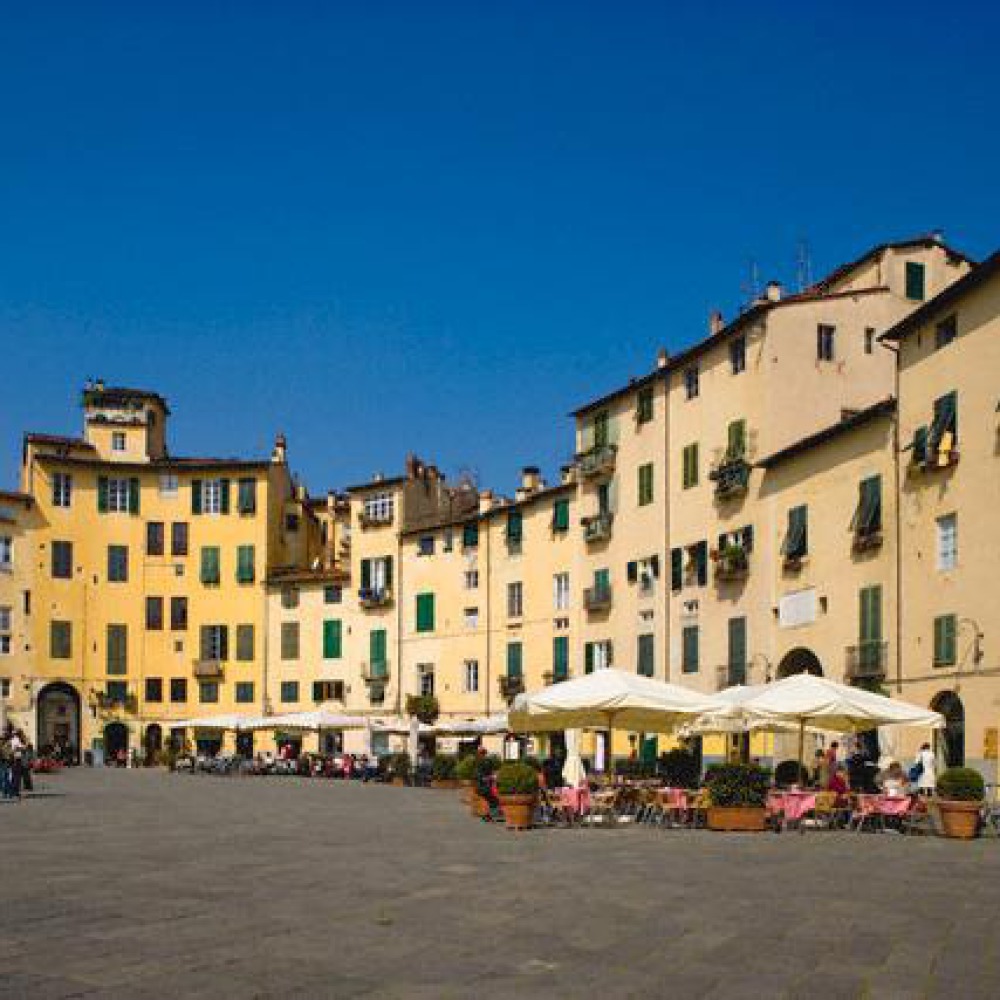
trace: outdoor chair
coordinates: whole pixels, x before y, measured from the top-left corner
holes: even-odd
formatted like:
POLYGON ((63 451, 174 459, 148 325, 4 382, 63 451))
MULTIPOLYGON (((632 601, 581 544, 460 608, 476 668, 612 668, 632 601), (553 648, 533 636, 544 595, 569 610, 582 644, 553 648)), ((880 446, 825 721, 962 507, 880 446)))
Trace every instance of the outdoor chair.
POLYGON ((929 807, 928 799, 920 795, 913 795, 906 813, 901 817, 900 828, 903 834, 933 834, 935 830, 934 818, 929 807))

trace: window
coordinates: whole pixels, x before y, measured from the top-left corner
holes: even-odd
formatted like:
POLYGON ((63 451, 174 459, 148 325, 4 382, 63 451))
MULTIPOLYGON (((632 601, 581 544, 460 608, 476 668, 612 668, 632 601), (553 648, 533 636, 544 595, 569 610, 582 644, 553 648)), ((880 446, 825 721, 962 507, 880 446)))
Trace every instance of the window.
POLYGON ((289 513, 285 515, 285 530, 293 534, 299 530, 300 520, 299 515, 295 513, 289 513))
POLYGON ((147 596, 145 600, 145 611, 146 629, 150 631, 163 630, 163 598, 160 596, 147 596))
POLYGON ((172 678, 170 681, 170 699, 171 703, 187 703, 187 678, 172 678))
POLYGON ((203 704, 213 704, 218 703, 220 687, 218 681, 201 681, 199 684, 199 701, 203 704))
POLYGON ((312 698, 314 702, 332 701, 343 701, 345 697, 345 686, 343 681, 337 680, 327 681, 314 681, 312 687, 312 698))
POLYGON ((956 649, 957 641, 957 617, 953 614, 940 615, 934 619, 934 657, 933 662, 935 667, 955 665, 957 661, 956 649))
POLYGON ((281 656, 282 660, 298 660, 300 651, 300 626, 298 622, 282 622, 280 632, 281 656))
POLYGON ((418 541, 418 556, 429 556, 434 554, 435 547, 433 534, 425 536, 421 536, 418 541))
POLYGON ((554 609, 558 611, 568 610, 570 599, 570 581, 568 572, 562 572, 553 575, 553 599, 554 609))
POLYGON ((936 522, 937 538, 937 567, 939 571, 949 571, 955 569, 957 564, 957 514, 950 514, 938 518, 936 522))
POLYGON ((693 578, 693 582, 699 586, 706 586, 708 581, 708 542, 703 540, 687 546, 687 558, 686 571, 693 578))
POLYGON ((200 635, 200 660, 207 662, 222 662, 228 660, 228 626, 215 624, 201 626, 200 635))
POLYGON ((835 326, 827 324, 819 324, 817 327, 817 358, 821 361, 833 361, 835 357, 835 336, 836 330, 835 326))
POLYGON ((689 400, 698 397, 700 390, 700 374, 698 366, 692 366, 685 370, 684 375, 684 382, 686 397, 689 400))
POLYGON ((251 477, 239 479, 238 486, 237 509, 241 515, 251 515, 256 512, 257 502, 257 480, 251 477))
POLYGON ((325 604, 340 604, 342 601, 342 588, 338 585, 326 585, 323 592, 325 604))
POLYGON ((0 678, 0 698, 9 699, 11 692, 11 678, 7 677, 0 678))
POLYGON ((569 673, 569 638, 566 636, 555 636, 553 639, 553 680, 563 680, 567 678, 569 673))
POLYGON ((682 672, 687 673, 697 672, 699 668, 699 626, 684 626, 682 633, 682 672))
POLYGON ((733 617, 728 620, 728 649, 727 672, 727 685, 745 685, 747 680, 747 619, 743 617, 733 617))
POLYGON ((442 551, 446 553, 453 551, 454 545, 454 534, 453 529, 449 528, 444 530, 442 538, 442 551))
POLYGON ((523 613, 523 586, 522 582, 518 581, 509 583, 507 589, 507 618, 522 617, 523 613))
POLYGON ((112 450, 121 452, 126 450, 126 436, 124 432, 118 431, 114 431, 112 434, 112 450))
POLYGON ((521 641, 507 642, 506 657, 506 676, 511 679, 521 679, 523 676, 523 647, 521 641))
POLYGON ((682 485, 685 489, 693 487, 698 484, 699 476, 699 447, 697 443, 693 443, 684 447, 682 454, 682 485))
POLYGON ((52 502, 53 506, 67 508, 71 507, 72 487, 72 477, 69 473, 57 472, 53 474, 52 485, 52 502))
POLYGON ((937 323, 935 331, 935 349, 941 349, 949 345, 955 340, 957 333, 956 315, 952 315, 937 323))
POLYGON ((50 624, 50 657, 56 659, 71 659, 72 641, 72 624, 68 621, 52 620, 50 624))
POLYGON ((178 477, 174 474, 162 474, 159 479, 159 496, 163 499, 173 499, 178 496, 179 488, 178 477))
POLYGON ((210 515, 229 514, 229 479, 211 479, 209 480, 192 480, 192 513, 210 515))
POLYGON ((172 556, 186 556, 189 550, 188 531, 188 526, 187 522, 174 522, 171 527, 171 552, 172 556))
POLYGON ((416 632, 429 632, 435 629, 435 599, 433 593, 416 594, 416 632))
MULTIPOLYGON (((0 571, 6 572, 10 572, 12 567, 13 546, 12 537, 5 535, 0 537, 0 571)), ((55 566, 55 557, 53 548, 53 567, 55 566)), ((53 568, 53 576, 56 575, 53 568)), ((60 543, 53 543, 54 545, 60 543)))
POLYGON ((254 657, 254 625, 251 623, 245 623, 236 625, 236 657, 237 661, 246 662, 253 661, 254 657))
POLYGON ((463 687, 464 693, 471 694, 479 693, 479 664, 478 660, 472 659, 468 659, 464 661, 464 682, 463 687))
POLYGON ((515 552, 520 551, 521 545, 523 541, 523 521, 522 514, 515 510, 507 515, 505 534, 506 543, 510 551, 515 552))
POLYGON ((235 683, 235 702, 239 704, 250 704, 254 702, 254 682, 243 681, 235 683))
POLYGON ((477 523, 470 523, 463 526, 462 533, 462 546, 466 549, 478 547, 479 537, 479 528, 477 523))
POLYGON ((637 673, 643 676, 653 677, 655 670, 655 639, 653 634, 642 634, 637 636, 637 673))
POLYGON ((787 561, 796 561, 806 556, 808 552, 808 510, 806 504, 789 509, 786 535, 782 544, 781 551, 787 561))
POLYGON ((253 545, 240 545, 237 549, 237 563, 236 578, 238 583, 243 584, 248 584, 253 583, 255 576, 255 549, 253 545))
POLYGON ((338 659, 342 657, 342 622, 338 619, 326 619, 323 624, 323 657, 327 659, 338 659))
POLYGON ((635 414, 637 424, 643 424, 652 421, 654 417, 654 391, 653 386, 644 386, 638 390, 636 398, 636 409, 635 414))
POLYGON ((653 463, 646 463, 638 467, 638 506, 645 506, 653 502, 653 482, 654 468, 653 463))
POLYGON ((11 651, 12 610, 10 606, 0 606, 0 655, 9 655, 11 651))
POLYGON ((186 630, 188 619, 187 596, 174 596, 170 598, 170 628, 174 631, 181 631, 186 630))
POLYGON ((114 545, 109 545, 107 551, 107 576, 109 582, 128 582, 128 546, 114 545))
POLYGON ((146 678, 144 685, 144 701, 152 703, 161 703, 163 700, 163 683, 161 678, 146 678))
POLYGON ((957 393, 953 391, 935 400, 933 414, 933 418, 927 442, 927 446, 933 454, 949 454, 957 443, 957 393))
POLYGON ((593 424, 594 448, 606 448, 610 443, 610 415, 608 411, 604 410, 594 415, 593 424))
POLYGON ((361 559, 361 592, 384 595, 391 593, 392 583, 392 556, 386 556, 372 559, 361 559))
POLYGON ((737 461, 746 457, 747 440, 746 423, 745 419, 738 419, 730 422, 727 427, 727 447, 725 457, 727 461, 737 461))
POLYGON ((433 696, 435 693, 435 673, 433 664, 418 664, 419 692, 421 696, 433 696))
POLYGON ((105 685, 105 696, 107 700, 113 704, 124 705, 128 697, 128 687, 127 682, 121 681, 107 681, 105 685))
POLYGON ((871 327, 866 327, 864 333, 864 352, 867 356, 873 354, 874 350, 875 335, 876 333, 875 329, 871 327))
POLYGON ((291 586, 285 586, 281 592, 281 605, 283 609, 291 610, 299 607, 299 591, 297 587, 291 586))
POLYGON ((394 500, 392 493, 379 493, 364 499, 363 516, 368 521, 379 523, 389 523, 393 520, 394 500))
POLYGON ((925 267, 923 263, 908 261, 905 265, 905 295, 908 300, 921 301, 925 298, 925 267))
POLYGON ((467 570, 464 574, 464 585, 467 590, 477 589, 479 585, 479 574, 478 570, 467 570))
POLYGON ((875 475, 862 480, 859 485, 859 498, 858 503, 851 526, 857 537, 862 539, 870 538, 880 532, 882 528, 882 501, 881 476, 875 475))
POLYGON ((612 664, 612 645, 610 640, 605 640, 585 643, 584 652, 584 665, 585 673, 591 673, 597 670, 609 668, 612 664))
POLYGON ((606 568, 600 568, 594 570, 593 587, 594 595, 598 598, 609 599, 611 590, 610 577, 610 570, 606 568))
POLYGON ((369 667, 372 676, 384 679, 388 679, 387 642, 386 629, 377 629, 370 632, 369 641, 369 667))
POLYGON ((214 545, 201 548, 201 562, 200 579, 202 584, 211 586, 218 585, 221 579, 220 568, 220 549, 214 545))
POLYGON ((139 513, 139 483, 138 478, 98 477, 98 510, 102 513, 139 513))
POLYGON ((123 624, 107 624, 106 629, 106 674, 118 676, 127 674, 127 626, 123 624))
POLYGON ((465 627, 472 629, 478 628, 479 620, 479 611, 478 607, 468 607, 464 609, 463 619, 465 627))
POLYGON ((731 371, 734 375, 744 372, 746 367, 746 340, 745 336, 739 336, 730 341, 729 348, 729 352, 731 371))
MULTIPOLYGON (((72 577, 73 545, 71 541, 53 541, 51 550, 52 578, 69 579, 72 577)), ((9 563, 9 546, 8 548, 8 565, 9 563)))
POLYGON ((146 552, 148 556, 162 556, 164 552, 165 535, 163 522, 157 522, 153 521, 147 523, 146 530, 146 552))
POLYGON ((553 532, 564 532, 569 529, 570 521, 570 507, 568 499, 561 499, 555 501, 553 505, 552 528, 553 532))
POLYGON ((876 585, 863 588, 859 591, 859 667, 863 669, 879 667, 882 639, 882 591, 881 586, 876 585))

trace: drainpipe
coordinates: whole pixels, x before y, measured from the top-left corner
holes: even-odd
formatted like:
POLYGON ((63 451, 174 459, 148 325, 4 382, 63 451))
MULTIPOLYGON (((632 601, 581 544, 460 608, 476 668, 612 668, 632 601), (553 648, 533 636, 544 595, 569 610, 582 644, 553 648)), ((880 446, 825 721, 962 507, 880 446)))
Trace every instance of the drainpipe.
POLYGON ((880 341, 883 347, 894 355, 893 381, 893 390, 896 406, 891 423, 891 448, 893 460, 893 469, 895 558, 896 616, 895 639, 895 668, 897 693, 901 695, 903 682, 902 669, 902 647, 904 602, 902 568, 902 523, 900 476, 899 417, 900 400, 899 349, 892 347, 888 342, 880 341))
POLYGON ((485 571, 479 582, 485 586, 484 617, 485 621, 486 655, 485 670, 486 682, 485 695, 486 693, 485 716, 489 717, 491 710, 492 684, 492 640, 490 594, 491 589, 490 560, 490 522, 488 517, 482 521, 485 528, 485 571))

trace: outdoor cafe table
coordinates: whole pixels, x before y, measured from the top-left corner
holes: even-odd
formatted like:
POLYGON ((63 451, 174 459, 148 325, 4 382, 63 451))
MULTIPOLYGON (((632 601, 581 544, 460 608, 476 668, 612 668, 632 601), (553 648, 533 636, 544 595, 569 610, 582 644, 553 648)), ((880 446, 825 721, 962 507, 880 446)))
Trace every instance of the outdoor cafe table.
POLYGON ((673 816, 676 821, 683 821, 687 816, 688 812, 691 807, 688 790, 680 788, 667 787, 656 789, 657 800, 662 808, 673 816))
POLYGON ((817 795, 816 791, 790 790, 788 791, 773 791, 768 794, 767 805, 768 812, 771 816, 780 817, 783 827, 792 822, 799 822, 816 807, 817 795))
POLYGON ((582 815, 590 811, 591 805, 591 794, 589 789, 586 785, 577 787, 564 787, 559 790, 559 805, 565 810, 577 815, 582 815))

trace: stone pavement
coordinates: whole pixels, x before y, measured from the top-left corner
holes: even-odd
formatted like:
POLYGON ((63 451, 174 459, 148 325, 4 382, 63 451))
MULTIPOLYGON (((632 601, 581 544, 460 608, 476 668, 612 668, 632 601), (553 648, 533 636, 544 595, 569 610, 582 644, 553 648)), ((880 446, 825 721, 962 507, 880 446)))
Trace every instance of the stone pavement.
POLYGON ((470 819, 454 793, 281 778, 231 778, 83 769, 42 779, 43 796, 0 809, 0 997, 54 997, 327 997, 336 998, 653 997, 992 998, 1000 996, 1000 935, 997 931, 1000 842, 953 843, 937 839, 864 834, 732 835, 639 829, 511 832, 470 819))

